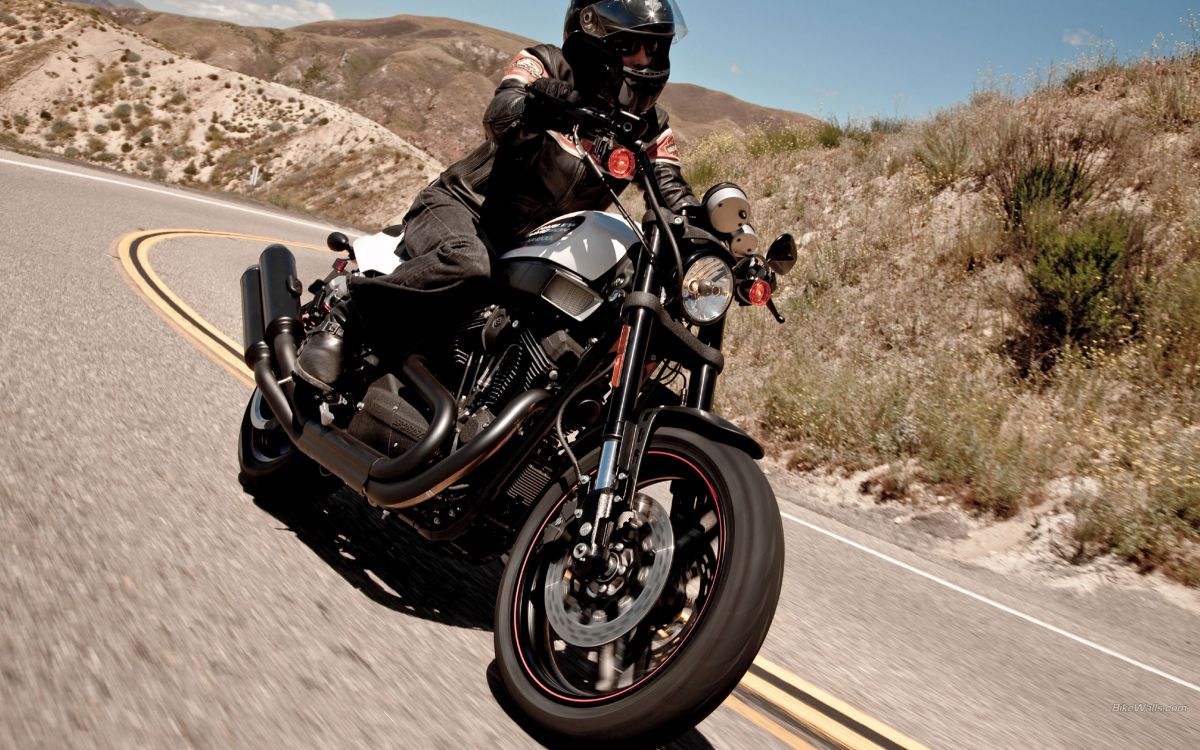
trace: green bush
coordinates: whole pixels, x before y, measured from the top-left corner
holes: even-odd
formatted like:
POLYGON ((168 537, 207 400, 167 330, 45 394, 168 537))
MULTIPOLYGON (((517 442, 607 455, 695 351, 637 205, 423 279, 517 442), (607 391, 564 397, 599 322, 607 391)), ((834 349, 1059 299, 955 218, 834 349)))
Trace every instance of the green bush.
POLYGON ((794 125, 776 125, 768 127, 761 128, 750 134, 745 143, 747 151, 754 158, 796 152, 805 150, 814 146, 814 140, 811 128, 794 125))
POLYGON ((1026 270, 1026 277, 1033 294, 1030 321, 1043 344, 1044 355, 1078 346, 1086 352, 1128 339, 1134 331, 1145 281, 1142 227, 1116 214, 1085 221, 1076 229, 1051 233, 1039 242, 1035 255, 1026 270))
POLYGON ((1052 157, 1044 162, 1031 165, 1027 170, 1017 175, 1010 192, 1002 196, 1002 206, 1010 228, 1019 228, 1027 226, 1031 213, 1041 208, 1063 211, 1084 203, 1091 197, 1094 180, 1083 162, 1073 159, 1062 161, 1052 157))
POLYGON ((1155 379, 1188 388, 1200 387, 1200 260, 1180 265, 1168 276, 1160 280, 1146 301, 1145 333, 1152 372, 1155 379))
POLYGON ((130 50, 125 50, 120 59, 121 62, 130 63, 135 63, 141 61, 141 56, 137 53, 130 50))
POLYGON ((922 135, 922 140, 915 150, 914 155, 932 186, 939 191, 956 182, 967 174, 971 153, 970 144, 966 134, 957 128, 947 125, 934 123, 926 127, 922 135))
POLYGON ((835 120, 824 122, 818 129, 816 137, 818 143, 823 147, 831 149, 840 145, 845 133, 835 120))
POLYGON ((155 167, 151 174, 152 179, 160 181, 165 181, 168 175, 167 171, 162 167, 155 167))
POLYGON ((874 117, 870 123, 870 132, 884 134, 893 134, 901 132, 907 123, 904 119, 896 117, 874 117))
POLYGON ((130 118, 133 112, 132 105, 125 103, 121 103, 114 108, 110 116, 115 119, 126 120, 130 118))
POLYGON ((95 125, 93 129, 97 134, 104 134, 108 133, 110 129, 109 126, 103 123, 98 123, 100 124, 95 125))

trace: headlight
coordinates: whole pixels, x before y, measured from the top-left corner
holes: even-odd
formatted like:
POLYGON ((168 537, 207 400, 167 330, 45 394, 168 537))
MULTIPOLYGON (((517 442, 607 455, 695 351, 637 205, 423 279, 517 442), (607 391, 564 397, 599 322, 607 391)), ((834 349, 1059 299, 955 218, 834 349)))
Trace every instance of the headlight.
POLYGON ((734 283, 732 271, 726 263, 717 257, 706 256, 693 263, 685 273, 682 288, 682 303, 683 311, 692 322, 703 325, 715 322, 725 314, 732 300, 734 283))

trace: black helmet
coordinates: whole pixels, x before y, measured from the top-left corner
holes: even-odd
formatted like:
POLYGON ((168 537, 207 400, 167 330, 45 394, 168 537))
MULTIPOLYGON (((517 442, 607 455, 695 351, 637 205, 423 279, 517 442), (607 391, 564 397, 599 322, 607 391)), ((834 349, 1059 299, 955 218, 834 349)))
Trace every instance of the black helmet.
POLYGON ((688 31, 676 0, 571 0, 567 13, 564 28, 564 50, 575 73, 576 84, 585 95, 592 95, 640 115, 647 113, 654 107, 670 75, 669 53, 671 44, 682 38, 688 31), (643 46, 650 59, 649 65, 642 67, 626 67, 618 59, 637 52, 643 46), (574 33, 590 37, 591 44, 567 43, 574 33), (596 68, 613 67, 612 75, 597 74, 596 68), (608 60, 599 59, 607 52, 608 60))

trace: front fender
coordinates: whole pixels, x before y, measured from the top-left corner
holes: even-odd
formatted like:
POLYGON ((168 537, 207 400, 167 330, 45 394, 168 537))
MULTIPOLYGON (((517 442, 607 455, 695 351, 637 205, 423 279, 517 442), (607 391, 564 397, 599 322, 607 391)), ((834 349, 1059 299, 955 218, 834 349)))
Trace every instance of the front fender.
POLYGON ((707 411, 681 406, 663 406, 644 411, 638 422, 636 455, 639 459, 655 431, 664 427, 673 427, 695 432, 710 440, 727 445, 745 453, 755 460, 761 460, 765 454, 764 450, 758 442, 740 427, 707 411))

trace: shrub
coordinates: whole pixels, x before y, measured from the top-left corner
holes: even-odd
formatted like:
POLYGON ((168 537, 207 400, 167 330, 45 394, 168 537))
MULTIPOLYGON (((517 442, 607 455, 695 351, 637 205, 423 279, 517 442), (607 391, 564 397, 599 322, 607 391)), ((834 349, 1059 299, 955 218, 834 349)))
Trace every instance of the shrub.
POLYGON ((1146 300, 1145 329, 1150 368, 1155 379, 1187 388, 1200 387, 1200 260, 1180 265, 1157 284, 1146 300))
POLYGON ((16 17, 4 11, 0 11, 0 22, 7 26, 14 26, 18 25, 19 21, 16 17))
POLYGON ((23 129, 29 125, 30 121, 26 115, 19 113, 12 115, 12 121, 15 127, 19 130, 23 129))
POLYGON ((970 158, 970 145, 966 134, 960 129, 951 125, 934 123, 926 127, 922 135, 921 143, 917 146, 914 155, 932 186, 940 191, 967 175, 967 169, 970 158))
POLYGON ((1054 232, 1040 241, 1035 255, 1026 270, 1026 278, 1034 295, 1029 318, 1045 355, 1077 346, 1086 352, 1125 340, 1133 333, 1145 281, 1142 227, 1116 214, 1090 220, 1073 230, 1054 232))
POLYGON ((199 171, 194 162, 189 162, 189 164, 184 168, 183 172, 187 177, 192 178, 196 176, 199 171))
POLYGON ((125 50, 120 58, 121 62, 128 63, 133 63, 140 62, 142 58, 139 54, 130 50, 125 50))
POLYGON ((269 123, 268 130, 273 133, 283 131, 283 125, 276 121, 269 123))
POLYGON ((1015 178, 1010 192, 1002 197, 1002 207, 1010 228, 1035 229, 1034 215, 1040 210, 1063 212, 1087 202, 1092 196, 1093 177, 1087 172, 1085 164, 1081 161, 1071 159, 1061 162, 1051 155, 1045 162, 1034 164, 1015 178))
POLYGON ((1143 113, 1168 129, 1185 129, 1200 120, 1200 84, 1197 84, 1191 71, 1184 67, 1150 75, 1146 88, 1146 94, 1142 106, 1143 113))
POLYGON ((60 119, 53 122, 50 127, 50 132, 52 136, 63 139, 68 138, 74 135, 76 131, 76 127, 69 122, 60 119))
POLYGON ((818 129, 816 137, 818 143, 825 148, 835 148, 840 145, 841 141, 845 134, 842 128, 834 120, 824 122, 818 129))
POLYGON ((109 133, 110 129, 108 125, 103 123, 99 123, 92 129, 98 134, 104 134, 109 133))
POLYGON ((995 143, 984 167, 1010 230, 1021 230, 1031 216, 1040 210, 1065 211, 1082 206, 1107 187, 1120 168, 1114 156, 1125 136, 1110 123, 1088 122, 1072 130, 1059 132, 1048 117, 1041 115, 1031 123, 1010 121, 1001 125, 995 143))
POLYGON ((746 150, 754 158, 789 153, 805 150, 811 147, 815 144, 811 128, 794 125, 774 125, 760 128, 750 134, 745 143, 746 150))
POLYGON ((870 123, 870 132, 884 134, 893 134, 901 132, 907 123, 902 118, 894 117, 874 117, 870 123))
POLYGON ((110 116, 115 119, 126 120, 130 118, 133 112, 133 109, 131 105, 127 103, 121 103, 114 108, 110 116))

